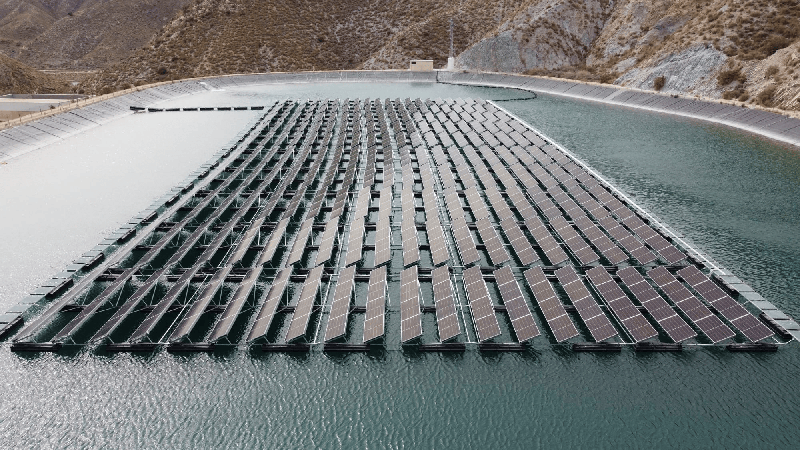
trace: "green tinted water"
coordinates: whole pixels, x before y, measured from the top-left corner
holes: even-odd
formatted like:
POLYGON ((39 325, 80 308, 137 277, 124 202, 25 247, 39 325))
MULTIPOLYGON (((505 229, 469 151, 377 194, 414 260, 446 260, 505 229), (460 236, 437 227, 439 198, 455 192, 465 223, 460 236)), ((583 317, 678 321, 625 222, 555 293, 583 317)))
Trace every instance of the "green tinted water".
MULTIPOLYGON (((161 352, 151 356, 99 354, 90 350, 59 354, 20 355, 0 350, 0 365, 4 371, 0 417, 0 446, 11 448, 435 448, 747 448, 796 447, 800 435, 795 424, 800 408, 794 383, 800 373, 796 342, 774 354, 732 354, 716 349, 686 351, 680 354, 578 354, 537 344, 536 351, 525 354, 414 354, 396 351, 331 356, 317 351, 307 355, 231 353, 180 356, 161 352)), ((800 316, 797 258, 800 223, 796 199, 800 193, 800 152, 736 131, 682 119, 541 95, 537 100, 501 104, 569 148, 639 202, 658 215, 788 313, 800 316)), ((432 85, 299 85, 214 92, 172 101, 183 106, 258 104, 274 98, 369 97, 480 97, 488 99, 522 97, 520 92, 432 85)))

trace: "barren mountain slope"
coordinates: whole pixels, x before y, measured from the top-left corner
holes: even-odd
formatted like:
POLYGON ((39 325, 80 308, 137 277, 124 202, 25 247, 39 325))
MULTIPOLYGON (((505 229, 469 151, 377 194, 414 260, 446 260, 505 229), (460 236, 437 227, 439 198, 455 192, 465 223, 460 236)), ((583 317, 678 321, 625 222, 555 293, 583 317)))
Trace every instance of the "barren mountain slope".
POLYGON ((454 48, 459 68, 541 74, 620 84, 638 88, 733 99, 788 109, 800 109, 800 82, 800 0, 712 0, 701 2, 686 0, 523 0, 477 1, 413 0, 398 2, 391 0, 301 0, 290 2, 271 0, 194 0, 133 56, 88 79, 81 87, 88 92, 103 92, 166 79, 249 72, 345 69, 403 69, 411 58, 434 59, 436 67, 444 65, 449 51, 449 21, 454 20, 454 48))
POLYGON ((700 95, 753 101, 767 106, 781 106, 787 109, 800 109, 800 104, 797 100, 800 93, 800 4, 797 0, 765 1, 747 1, 715 0, 699 3, 686 0, 662 0, 658 2, 625 1, 620 3, 609 24, 595 44, 587 64, 600 70, 620 74, 617 83, 650 90, 656 78, 664 76, 664 92, 696 93, 700 95))
POLYGON ((67 92, 68 86, 56 77, 42 73, 26 65, 0 54, 0 95, 11 93, 60 93, 67 92))
POLYGON ((119 60, 143 45, 175 15, 189 0, 0 0, 0 51, 21 61, 39 68, 73 69, 80 68, 101 68, 119 60))
POLYGON ((499 47, 509 54, 504 60, 507 67, 516 71, 608 82, 644 89, 660 88, 665 92, 701 95, 713 98, 739 99, 746 102, 800 111, 800 0, 767 0, 713 0, 702 2, 690 0, 620 0, 612 3, 607 19, 598 13, 584 15, 586 22, 571 26, 552 11, 559 5, 572 15, 591 2, 544 0, 531 9, 541 13, 528 20, 531 28, 516 27, 516 32, 508 34, 506 25, 462 54, 458 59, 463 67, 489 68, 484 62, 493 57, 499 47), (583 58, 568 58, 569 52, 564 52, 557 58, 548 57, 557 46, 551 43, 563 41, 564 30, 575 36, 595 37, 589 46, 575 46, 577 56, 586 48, 583 58), (543 33, 548 26, 535 24, 543 15, 558 26, 543 33), (535 58, 522 57, 532 41, 535 46, 535 58), (549 11, 541 8, 546 3, 554 4, 549 11), (516 60, 516 66, 507 62, 516 60))
POLYGON ((473 20, 457 22, 457 50, 462 50, 499 24, 505 13, 515 8, 519 1, 503 0, 490 4, 476 0, 464 0, 456 3, 445 0, 416 0, 408 2, 397 2, 393 0, 349 0, 343 1, 323 0, 287 2, 248 0, 201 0, 176 18, 151 40, 147 48, 138 51, 130 58, 95 78, 84 86, 88 90, 123 87, 140 82, 171 78, 243 72, 373 68, 406 68, 409 57, 435 58, 438 64, 445 64, 449 49, 449 18, 459 7, 469 12, 473 20), (383 52, 388 42, 393 45, 394 52, 383 52))

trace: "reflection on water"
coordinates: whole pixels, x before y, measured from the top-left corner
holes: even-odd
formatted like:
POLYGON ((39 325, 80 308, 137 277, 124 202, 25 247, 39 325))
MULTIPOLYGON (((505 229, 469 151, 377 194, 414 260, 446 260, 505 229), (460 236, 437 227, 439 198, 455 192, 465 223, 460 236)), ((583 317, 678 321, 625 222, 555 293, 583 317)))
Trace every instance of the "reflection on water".
MULTIPOLYGON (((242 350, 198 355, 137 355, 82 351, 72 354, 21 355, 0 350, 3 392, 0 414, 0 443, 6 448, 255 448, 532 448, 753 447, 792 446, 800 436, 792 420, 800 414, 800 399, 793 386, 800 372, 796 343, 773 354, 732 354, 716 349, 688 351, 680 354, 580 354, 551 348, 540 342, 530 354, 425 354, 396 351, 346 355, 263 355, 242 350)), ((537 100, 501 103, 581 156, 595 168, 789 313, 800 316, 798 260, 800 157, 797 151, 741 132, 685 119, 541 95, 537 100)), ((253 118, 252 113, 195 113, 133 115, 22 157, 0 168, 0 233, 0 302, 15 303, 15 296, 53 274, 190 173, 253 118)), ((357 84, 345 83, 229 89, 172 100, 163 106, 246 106, 287 98, 520 97, 520 92, 426 84, 357 84)))

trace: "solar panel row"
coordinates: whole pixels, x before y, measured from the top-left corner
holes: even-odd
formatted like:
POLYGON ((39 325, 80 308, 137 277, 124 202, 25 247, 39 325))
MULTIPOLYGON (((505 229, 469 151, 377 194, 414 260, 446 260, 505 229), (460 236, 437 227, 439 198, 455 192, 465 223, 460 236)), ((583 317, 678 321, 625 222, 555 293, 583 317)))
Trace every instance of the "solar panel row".
POLYGON ((596 267, 587 271, 586 275, 610 307, 618 319, 628 331, 635 342, 638 342, 657 336, 657 332, 631 301, 603 267, 596 267))
POLYGON ((496 266, 510 260, 510 257, 493 224, 486 217, 477 221, 476 224, 481 238, 485 246, 492 264, 496 266))
POLYGON ((502 298, 510 318, 518 341, 521 342, 527 341, 539 335, 540 331, 524 298, 512 271, 508 266, 494 271, 495 278, 502 298))
POLYGON ((436 311, 437 324, 440 341, 445 342, 461 334, 458 318, 456 305, 454 299, 450 275, 450 270, 448 266, 442 266, 433 270, 432 275, 432 284, 434 300, 436 311))
POLYGON ((466 266, 474 263, 480 261, 480 255, 477 250, 471 233, 463 216, 455 218, 451 223, 451 229, 461 260, 462 265, 466 266))
POLYGON ((751 314, 741 305, 726 293, 697 268, 693 266, 687 266, 677 272, 687 283, 707 301, 724 317, 749 339, 754 342, 765 339, 775 334, 751 314))
POLYGON ((416 216, 415 203, 413 191, 404 189, 402 192, 402 200, 403 204, 402 215, 401 232, 403 252, 403 261, 404 267, 420 261, 419 246, 416 225, 416 216))
POLYGON ((351 266, 341 270, 338 276, 338 279, 330 309, 325 336, 326 342, 343 336, 346 332, 347 323, 350 310, 350 303, 354 286, 355 266, 351 266))
POLYGON ((637 299, 647 311, 659 324, 674 342, 682 342, 688 339, 696 336, 696 333, 653 288, 639 272, 634 267, 626 267, 618 271, 617 274, 625 285, 634 295, 637 299))
POLYGON ((384 335, 387 284, 386 275, 387 273, 385 265, 372 270, 370 274, 369 284, 367 292, 367 296, 366 311, 364 327, 363 342, 367 343, 376 339, 384 335))
POLYGON ((570 319, 563 305, 560 301, 552 286, 546 277, 541 267, 534 267, 525 271, 524 275, 531 289, 543 315, 549 326, 557 342, 563 342, 579 334, 576 328, 570 319))
POLYGON ((490 297, 481 272, 478 267, 472 267, 463 271, 463 277, 465 289, 469 303, 473 322, 480 342, 485 342, 501 334, 499 326, 490 297))
POLYGON ((582 216, 573 220, 576 226, 603 255, 611 264, 616 265, 622 263, 628 259, 627 255, 586 216, 582 216))
POLYGON ((348 240, 348 245, 345 265, 348 266, 361 260, 362 258, 362 248, 365 229, 364 226, 364 217, 357 217, 351 222, 348 240))
POLYGON ((425 211, 426 230, 433 264, 437 266, 449 260, 449 254, 442 226, 439 220, 436 197, 432 187, 428 188, 423 189, 423 199, 425 211))
POLYGON ((309 273, 304 284, 297 304, 295 308, 286 338, 287 343, 305 337, 307 331, 308 325, 321 283, 321 277, 324 267, 318 266, 309 273))
POLYGON ((325 230, 322 235, 320 241, 318 252, 316 257, 315 266, 323 264, 327 262, 331 259, 334 245, 338 232, 338 221, 332 220, 327 223, 325 230))
POLYGON ((563 267, 555 271, 559 282, 565 291, 592 335, 596 342, 600 342, 617 335, 617 331, 606 316, 572 267, 563 267))
POLYGON ((599 260, 599 256, 592 250, 586 242, 563 217, 559 217, 551 219, 550 223, 566 244, 581 263, 581 264, 586 265, 599 260))
MULTIPOLYGON (((237 288, 233 296, 226 306, 224 311, 215 326, 209 338, 212 343, 228 336, 235 320, 238 316, 263 270, 263 266, 272 259, 278 247, 283 239, 284 232, 289 222, 288 217, 281 220, 273 231, 253 267, 249 269, 243 280, 237 288)), ((287 276, 292 271, 288 270, 287 276)), ((280 275, 275 278, 280 279, 280 275)))
POLYGON ((685 287, 663 266, 649 270, 647 274, 659 287, 681 310, 712 342, 716 343, 734 337, 735 333, 731 330, 685 287))
POLYGON ((420 289, 418 277, 418 270, 417 266, 412 266, 402 271, 401 276, 401 303, 400 307, 401 319, 401 342, 407 342, 422 335, 422 324, 421 319, 422 315, 420 305, 420 289))
POLYGON ((532 217, 524 222, 526 226, 537 243, 545 254, 551 265, 557 265, 570 259, 553 236, 538 217, 532 217))
POLYGON ((251 342, 266 335, 271 324, 278 306, 281 302, 293 268, 289 267, 280 271, 276 276, 256 317, 246 341, 251 342))

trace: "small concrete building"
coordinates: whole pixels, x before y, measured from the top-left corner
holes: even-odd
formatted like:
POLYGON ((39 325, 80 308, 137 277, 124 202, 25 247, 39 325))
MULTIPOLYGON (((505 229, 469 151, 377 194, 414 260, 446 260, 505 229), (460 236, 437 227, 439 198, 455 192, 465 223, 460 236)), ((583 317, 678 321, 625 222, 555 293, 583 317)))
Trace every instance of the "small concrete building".
POLYGON ((433 71, 433 60, 411 60, 410 65, 410 71, 433 71))

